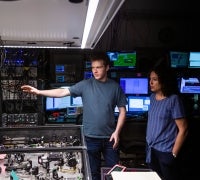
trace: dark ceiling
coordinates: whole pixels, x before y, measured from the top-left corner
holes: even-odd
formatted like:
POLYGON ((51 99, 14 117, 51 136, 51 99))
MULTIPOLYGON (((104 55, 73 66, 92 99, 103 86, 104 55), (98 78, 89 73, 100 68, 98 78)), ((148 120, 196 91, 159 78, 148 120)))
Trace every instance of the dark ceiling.
POLYGON ((181 48, 198 48, 200 38, 199 34, 200 30, 197 23, 199 20, 199 12, 197 4, 192 1, 182 0, 183 1, 173 0, 126 0, 118 13, 96 47, 98 49, 134 49, 138 47, 157 47, 172 48, 176 49, 181 48))
POLYGON ((199 11, 197 4, 197 2, 195 5, 195 2, 186 0, 126 0, 121 9, 121 12, 126 14, 133 15, 144 15, 154 15, 161 16, 159 15, 178 16, 196 16, 199 11))

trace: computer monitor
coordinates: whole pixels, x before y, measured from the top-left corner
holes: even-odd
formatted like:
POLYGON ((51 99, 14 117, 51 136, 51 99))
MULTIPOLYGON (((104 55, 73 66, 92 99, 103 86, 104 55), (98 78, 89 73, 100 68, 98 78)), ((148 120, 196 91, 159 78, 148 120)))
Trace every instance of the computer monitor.
POLYGON ((71 105, 74 106, 83 106, 82 97, 71 97, 71 105))
POLYGON ((180 93, 193 94, 200 94, 200 78, 198 77, 183 77, 181 78, 180 87, 180 93))
POLYGON ((71 104, 71 98, 70 96, 66 96, 66 97, 57 98, 51 97, 46 97, 46 101, 45 108, 46 111, 52 111, 64 109, 70 106, 71 104))
POLYGON ((128 96, 128 112, 132 114, 139 115, 146 114, 144 113, 148 112, 150 105, 150 100, 149 96, 128 96))
POLYGON ((84 79, 88 79, 92 77, 93 77, 93 75, 92 71, 85 71, 84 74, 84 79))
POLYGON ((91 68, 91 61, 85 61, 85 68, 87 69, 91 68))
POLYGON ((148 78, 146 77, 136 77, 132 78, 120 78, 120 85, 123 90, 125 94, 130 95, 139 94, 143 95, 147 95, 148 93, 148 78))
POLYGON ((189 57, 189 66, 187 67, 192 68, 200 68, 200 52, 190 52, 189 57))
POLYGON ((188 52, 176 51, 170 51, 170 59, 171 67, 174 68, 187 68, 188 66, 189 57, 189 53, 188 52))
POLYGON ((66 68, 64 64, 56 64, 55 67, 55 71, 56 75, 58 73, 65 73, 66 68))
MULTIPOLYGON (((117 113, 115 114, 119 113, 119 110, 117 106, 116 106, 114 110, 114 113, 117 113)), ((128 103, 126 106, 126 110, 128 113, 128 103)))
MULTIPOLYGON (((64 97, 57 98, 51 97, 46 97, 45 108, 46 111, 55 111, 65 109, 70 106, 71 106, 71 96, 66 96, 64 97)), ((70 88, 70 86, 60 86, 60 85, 57 87, 56 84, 52 84, 51 86, 53 87, 51 88, 70 88)))
POLYGON ((111 68, 117 69, 120 68, 136 68, 136 51, 129 51, 131 52, 125 51, 108 51, 107 54, 109 57, 111 64, 111 68))

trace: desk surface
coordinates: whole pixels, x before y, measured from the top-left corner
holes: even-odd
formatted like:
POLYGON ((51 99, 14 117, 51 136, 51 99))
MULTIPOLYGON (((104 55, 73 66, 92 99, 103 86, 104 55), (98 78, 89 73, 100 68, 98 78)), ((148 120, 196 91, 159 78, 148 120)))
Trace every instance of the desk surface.
POLYGON ((115 180, 123 180, 121 179, 130 180, 142 180, 146 179, 151 180, 161 180, 161 179, 158 175, 157 173, 152 171, 153 172, 114 172, 110 173, 112 174, 112 179, 115 180))
MULTIPOLYGON (((124 172, 152 172, 152 170, 147 168, 126 168, 124 172)), ((102 167, 101 170, 101 180, 107 180, 105 178, 107 173, 108 173, 111 168, 107 167, 102 167)))

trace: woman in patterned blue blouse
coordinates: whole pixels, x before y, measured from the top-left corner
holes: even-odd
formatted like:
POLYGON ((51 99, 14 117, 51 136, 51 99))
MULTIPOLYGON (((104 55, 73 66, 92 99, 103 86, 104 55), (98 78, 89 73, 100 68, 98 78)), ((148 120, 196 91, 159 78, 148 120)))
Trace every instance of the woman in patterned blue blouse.
POLYGON ((173 75, 172 70, 162 65, 156 65, 150 72, 149 80, 150 88, 152 93, 150 97, 150 108, 148 113, 147 134, 146 133, 147 146, 146 161, 149 166, 152 170, 157 172, 160 177, 164 180, 176 180, 180 179, 178 169, 176 157, 178 156, 181 149, 188 133, 188 124, 187 122, 183 104, 178 94, 178 90, 177 79, 173 75))

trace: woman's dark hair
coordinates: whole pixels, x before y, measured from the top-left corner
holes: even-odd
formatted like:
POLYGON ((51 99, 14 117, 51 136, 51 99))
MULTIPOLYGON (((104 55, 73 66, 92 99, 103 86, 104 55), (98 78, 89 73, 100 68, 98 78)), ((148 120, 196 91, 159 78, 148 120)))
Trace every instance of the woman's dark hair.
POLYGON ((175 71, 171 68, 161 63, 162 64, 158 64, 151 69, 150 72, 155 72, 158 76, 158 80, 161 85, 161 89, 163 93, 163 95, 167 97, 173 94, 179 94, 178 82, 177 79, 175 71))
POLYGON ((91 53, 90 58, 91 63, 92 61, 101 60, 102 60, 105 66, 110 65, 110 60, 107 54, 105 53, 107 52, 96 51, 98 52, 94 51, 96 52, 91 53))

